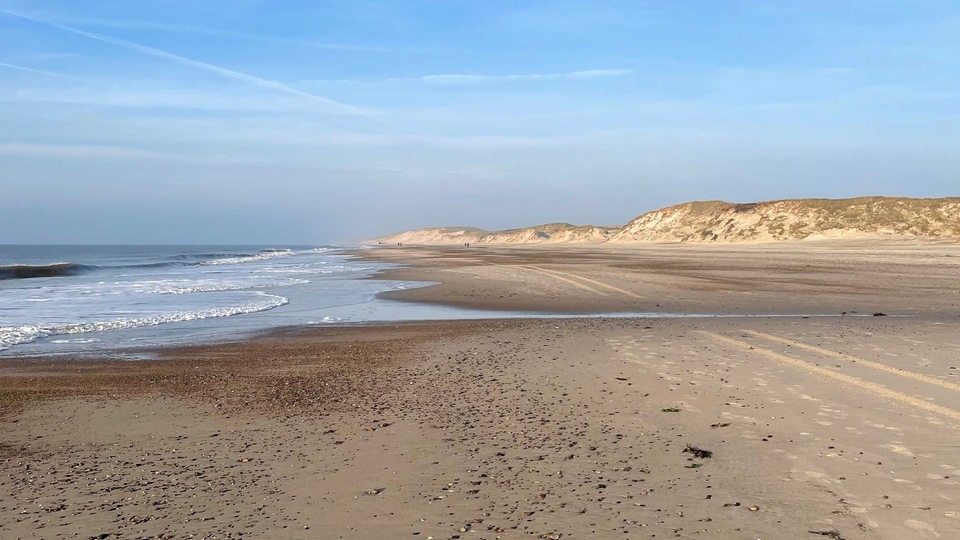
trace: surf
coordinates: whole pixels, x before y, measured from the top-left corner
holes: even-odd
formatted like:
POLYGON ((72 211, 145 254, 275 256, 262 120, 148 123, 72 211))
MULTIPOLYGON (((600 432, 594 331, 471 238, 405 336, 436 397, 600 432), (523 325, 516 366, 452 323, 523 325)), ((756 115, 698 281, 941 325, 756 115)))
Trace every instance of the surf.
POLYGON ((38 265, 24 265, 20 264, 12 265, 0 266, 0 280, 28 279, 37 278, 58 277, 79 275, 97 270, 99 266, 73 263, 69 262, 57 262, 57 263, 38 265))

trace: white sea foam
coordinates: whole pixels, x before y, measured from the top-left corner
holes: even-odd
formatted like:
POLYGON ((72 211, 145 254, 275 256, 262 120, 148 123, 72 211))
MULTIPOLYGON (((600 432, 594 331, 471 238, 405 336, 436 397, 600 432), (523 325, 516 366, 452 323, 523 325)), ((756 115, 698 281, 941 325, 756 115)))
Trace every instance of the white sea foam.
POLYGON ((42 329, 34 325, 23 325, 14 327, 0 327, 0 350, 6 349, 14 345, 31 342, 43 336, 42 329))
POLYGON ((100 340, 93 338, 75 338, 73 339, 54 339, 49 342, 59 344, 85 344, 98 342, 100 340))
POLYGON ((184 311, 154 314, 128 318, 118 318, 106 320, 46 326, 26 325, 11 327, 0 327, 0 350, 19 344, 28 343, 41 338, 55 335, 76 334, 99 331, 153 326, 167 323, 191 321, 265 311, 289 303, 287 298, 257 291, 255 300, 237 305, 191 311, 184 311))
POLYGON ((288 257, 294 254, 291 250, 266 250, 254 255, 235 257, 208 260, 200 263, 201 265, 208 266, 239 264, 255 262, 279 258, 288 257))
POLYGON ((153 294, 183 294, 207 292, 218 292, 234 290, 244 290, 254 288, 279 287, 310 283, 308 280, 296 278, 277 279, 277 278, 242 277, 231 280, 183 280, 179 283, 172 283, 168 281, 153 282, 154 285, 160 285, 155 288, 149 288, 150 282, 142 282, 148 285, 147 290, 138 291, 153 294))
POLYGON ((34 293, 28 289, 20 290, 19 294, 12 291, 8 293, 9 301, 17 300, 25 302, 47 302, 57 299, 84 297, 88 298, 123 295, 173 295, 214 292, 235 291, 306 284, 311 281, 302 278, 282 277, 274 275, 238 275, 213 278, 171 279, 103 282, 62 286, 44 291, 51 297, 39 299, 23 296, 34 293))
POLYGON ((306 324, 313 325, 326 324, 335 323, 345 320, 340 317, 329 316, 325 316, 318 320, 312 320, 306 321, 306 324))

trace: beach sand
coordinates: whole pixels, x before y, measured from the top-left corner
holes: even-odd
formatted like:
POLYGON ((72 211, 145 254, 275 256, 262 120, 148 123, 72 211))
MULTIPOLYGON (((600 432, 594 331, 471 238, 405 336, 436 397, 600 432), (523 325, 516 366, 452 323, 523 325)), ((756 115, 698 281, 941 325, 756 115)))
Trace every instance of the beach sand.
POLYGON ((0 363, 0 537, 7 538, 541 538, 960 538, 960 249, 945 244, 835 244, 772 246, 579 248, 408 248, 365 251, 363 255, 414 264, 388 273, 390 277, 442 281, 440 286, 401 292, 402 299, 493 309, 545 309, 575 313, 618 310, 711 313, 851 314, 868 316, 603 319, 550 319, 463 321, 286 330, 241 343, 161 350, 157 360, 136 362, 23 359, 0 363))
POLYGON ((362 256, 413 266, 384 272, 387 278, 438 281, 440 286, 386 293, 385 298, 499 310, 546 310, 570 313, 609 311, 687 313, 774 314, 816 313, 823 314, 887 312, 916 315, 954 315, 960 312, 960 245, 953 243, 890 241, 836 241, 725 245, 647 244, 516 246, 388 248, 358 252, 362 256))

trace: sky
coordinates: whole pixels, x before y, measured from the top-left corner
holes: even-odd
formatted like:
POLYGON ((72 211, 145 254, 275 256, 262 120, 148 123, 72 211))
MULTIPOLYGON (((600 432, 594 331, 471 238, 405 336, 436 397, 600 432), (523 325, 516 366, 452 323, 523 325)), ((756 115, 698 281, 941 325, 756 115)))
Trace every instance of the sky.
POLYGON ((497 229, 555 222, 622 224, 644 212, 684 201, 718 199, 741 202, 787 198, 880 195, 928 197, 960 195, 960 3, 950 0, 459 1, 455 0, 132 0, 46 1, 0 0, 0 243, 318 243, 351 241, 411 228, 461 225, 497 229))

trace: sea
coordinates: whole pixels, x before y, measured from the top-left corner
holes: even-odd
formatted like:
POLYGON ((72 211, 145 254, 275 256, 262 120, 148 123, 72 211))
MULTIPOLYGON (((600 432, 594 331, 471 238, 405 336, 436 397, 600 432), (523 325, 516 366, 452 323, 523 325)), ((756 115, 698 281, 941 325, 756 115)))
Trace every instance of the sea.
POLYGON ((0 356, 89 355, 140 358, 138 350, 163 346, 222 342, 281 327, 400 321, 490 317, 492 313, 378 299, 380 292, 430 285, 426 283, 371 279, 377 272, 395 265, 364 260, 345 252, 354 246, 208 246, 0 245, 0 356))

